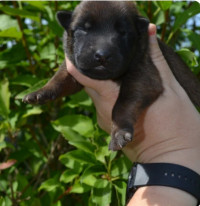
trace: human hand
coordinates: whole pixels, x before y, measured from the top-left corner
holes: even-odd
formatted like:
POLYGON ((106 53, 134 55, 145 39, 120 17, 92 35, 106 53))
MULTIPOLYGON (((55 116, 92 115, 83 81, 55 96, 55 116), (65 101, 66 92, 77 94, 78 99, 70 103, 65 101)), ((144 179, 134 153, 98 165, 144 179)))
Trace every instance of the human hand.
POLYGON ((74 66, 66 57, 66 62, 68 71, 80 84, 84 85, 85 90, 92 99, 95 105, 97 114, 97 121, 100 127, 105 131, 109 133, 111 132, 111 118, 112 110, 119 93, 119 85, 118 85, 114 82, 110 80, 95 80, 81 74, 74 66))
MULTIPOLYGON (((200 174, 200 163, 196 162, 194 167, 192 159, 195 161, 200 155, 200 116, 199 114, 191 102, 187 94, 176 80, 159 48, 156 37, 155 35, 149 35, 151 57, 160 74, 164 89, 163 93, 140 117, 135 128, 135 133, 133 142, 128 145, 124 150, 128 157, 134 161, 147 162, 164 162, 180 164, 192 168, 200 174), (131 158, 135 155, 135 159, 131 158)), ((156 31, 155 25, 150 24, 149 33, 156 31)))
MULTIPOLYGON (((173 75, 159 48, 155 33, 155 25, 150 24, 149 29, 149 35, 151 57, 160 74, 163 83, 164 91, 156 101, 142 113, 134 127, 134 137, 133 141, 123 148, 123 151, 131 161, 143 162, 144 163, 163 162, 179 164, 190 168, 199 173, 200 173, 200 163, 199 159, 200 155, 200 116, 199 114, 191 102, 188 96, 173 75)), ((118 96, 119 90, 119 86, 115 83, 109 80, 105 81, 91 79, 79 73, 67 59, 67 66, 68 70, 81 84, 85 86, 85 89, 92 99, 96 107, 98 122, 101 128, 110 133, 111 127, 111 117, 112 109, 118 96)), ((182 191, 171 188, 167 193, 171 198, 170 193, 181 198, 182 203, 177 205, 195 205, 196 200, 189 195, 182 195, 182 191)), ((159 193, 162 192, 166 195, 166 190, 159 187, 156 187, 159 193)), ((136 192, 143 194, 146 187, 140 189, 136 192)), ((138 205, 142 206, 141 201, 138 205)), ((137 195, 133 196, 137 198, 137 195)), ((161 198, 162 203, 163 198, 161 198)))

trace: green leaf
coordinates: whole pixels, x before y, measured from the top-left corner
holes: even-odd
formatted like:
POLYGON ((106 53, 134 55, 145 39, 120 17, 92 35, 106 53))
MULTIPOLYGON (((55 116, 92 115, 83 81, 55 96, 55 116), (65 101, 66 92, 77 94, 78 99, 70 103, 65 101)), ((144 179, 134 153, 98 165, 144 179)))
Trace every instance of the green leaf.
POLYGON ((24 148, 20 150, 16 150, 10 155, 10 159, 16 159, 18 163, 22 162, 28 158, 29 157, 33 155, 25 148, 24 148))
POLYGON ((198 66, 198 63, 196 55, 188 49, 186 48, 182 48, 181 50, 177 51, 177 52, 186 63, 191 64, 191 66, 198 66))
POLYGON ((81 115, 66 115, 56 120, 53 124, 59 127, 64 127, 68 126, 69 127, 78 133, 82 135, 87 137, 91 135, 92 134, 94 130, 92 121, 89 117, 81 115))
POLYGON ((96 185, 97 180, 96 176, 97 178, 98 176, 106 173, 105 167, 102 166, 104 165, 92 165, 94 166, 90 166, 86 169, 85 170, 82 175, 80 179, 80 181, 84 183, 93 187, 96 185))
POLYGON ((16 79, 11 80, 11 84, 14 85, 20 85, 30 87, 38 82, 40 80, 36 77, 31 75, 21 75, 15 78, 16 79))
POLYGON ((1 141, 0 144, 0 151, 5 148, 8 147, 14 149, 14 146, 11 144, 7 142, 3 141, 1 141))
POLYGON ((200 35, 191 30, 187 29, 183 29, 181 30, 187 34, 189 39, 191 40, 193 47, 199 50, 200 52, 200 35))
POLYGON ((76 170, 70 169, 68 170, 67 170, 61 175, 60 180, 62 182, 67 183, 71 182, 77 177, 78 177, 79 174, 76 170))
POLYGON ((45 7, 45 9, 48 15, 50 21, 53 21, 55 17, 54 18, 53 11, 47 4, 45 7))
MULTIPOLYGON (((69 152, 64 155, 64 158, 72 159, 81 163, 91 164, 95 164, 97 163, 94 157, 90 154, 80 150, 76 150, 69 152)), ((62 156, 59 158, 63 158, 63 154, 62 156)))
POLYGON ((89 186, 93 187, 94 186, 97 179, 94 175, 89 175, 87 176, 83 179, 81 179, 81 183, 83 183, 89 186))
POLYGON ((111 155, 111 153, 117 153, 109 150, 108 149, 108 145, 104 145, 106 146, 102 146, 97 149, 95 153, 96 159, 105 164, 106 162, 105 157, 111 155))
POLYGON ((157 1, 157 3, 162 10, 164 11, 169 9, 172 4, 172 1, 157 1))
POLYGON ((160 11, 156 17, 156 19, 155 23, 157 26, 163 24, 165 21, 164 12, 162 11, 160 11))
POLYGON ((118 205, 123 206, 125 205, 126 199, 126 188, 127 184, 125 182, 121 181, 115 181, 114 184, 113 184, 116 190, 117 195, 118 205))
POLYGON ((0 196, 0 205, 3 206, 12 206, 13 205, 12 202, 8 196, 4 197, 4 198, 0 196))
POLYGON ((4 69, 9 63, 9 62, 4 60, 0 60, 0 69, 4 69))
POLYGON ((94 152, 96 147, 88 140, 84 138, 79 134, 71 129, 71 127, 61 125, 57 123, 53 122, 52 121, 52 125, 56 131, 63 133, 62 134, 65 138, 65 139, 69 141, 68 143, 84 151, 89 153, 94 154, 94 152))
POLYGON ((39 191, 43 189, 49 192, 52 191, 53 191, 57 188, 61 186, 57 177, 53 177, 55 178, 51 178, 42 183, 40 187, 39 186, 39 191))
POLYGON ((200 4, 197 2, 192 2, 192 5, 186 10, 182 13, 178 15, 176 19, 173 27, 172 30, 174 32, 180 28, 188 19, 197 14, 200 13, 200 4))
POLYGON ((51 42, 49 43, 45 46, 44 46, 40 52, 40 57, 41 61, 43 59, 48 59, 52 60, 53 59, 54 61, 55 57, 56 51, 55 45, 51 42))
POLYGON ((187 9, 183 12, 182 13, 178 13, 178 15, 175 19, 175 22, 171 32, 169 35, 168 40, 167 38, 167 43, 169 43, 172 38, 177 30, 181 28, 182 25, 186 23, 188 19, 199 13, 200 13, 200 4, 197 2, 192 2, 192 5, 187 9))
POLYGON ((118 153, 116 152, 111 152, 109 157, 109 161, 111 161, 115 159, 118 153))
POLYGON ((10 97, 11 95, 9 89, 9 83, 7 79, 6 79, 0 82, 0 115, 4 117, 4 118, 8 118, 8 116, 10 112, 10 97))
POLYGON ((128 174, 129 171, 132 165, 131 161, 125 156, 124 155, 118 159, 114 161, 113 162, 111 170, 111 174, 113 178, 114 177, 122 175, 126 173, 128 174))
POLYGON ((68 106, 72 108, 82 106, 86 106, 88 107, 92 105, 92 101, 89 96, 88 96, 84 90, 81 90, 81 91, 75 94, 70 96, 70 100, 71 99, 67 104, 68 106))
POLYGON ((9 66, 13 64, 15 68, 16 66, 16 64, 23 60, 26 60, 26 56, 24 48, 22 44, 23 43, 19 43, 15 45, 12 45, 12 47, 7 49, 2 52, 0 52, 0 69, 4 68, 5 66, 9 66))
POLYGON ((16 99, 21 99, 26 95, 30 93, 34 92, 42 87, 47 83, 48 79, 44 79, 38 82, 34 85, 28 89, 23 91, 24 92, 19 93, 15 98, 16 99))
POLYGON ((112 187, 111 183, 106 180, 103 180, 103 179, 96 182, 96 186, 93 190, 92 198, 92 202, 99 206, 105 205, 105 206, 110 204, 111 202, 112 187))
POLYGON ((31 205, 29 206, 42 206, 40 199, 36 198, 33 198, 31 201, 31 205))
POLYGON ((78 183, 74 184, 71 190, 70 189, 70 193, 80 193, 78 194, 84 193, 92 189, 91 188, 91 187, 85 184, 81 184, 79 181, 78 183))
POLYGON ((0 143, 0 151, 5 148, 7 147, 7 145, 5 141, 1 142, 0 143))
POLYGON ((24 118, 25 118, 32 115, 37 115, 42 113, 43 112, 41 108, 37 106, 32 108, 27 110, 26 113, 21 117, 24 118))
POLYGON ((0 37, 5 37, 12 38, 21 39, 22 35, 22 33, 18 31, 15 27, 14 27, 1 31, 0 32, 0 37))
POLYGON ((35 21, 39 22, 40 20, 39 16, 37 16, 37 13, 33 12, 34 13, 25 10, 24 8, 23 10, 21 9, 13 8, 5 6, 4 7, 0 7, 0 10, 7 14, 16 16, 17 15, 25 18, 29 18, 35 21))
POLYGON ((16 19, 12 19, 10 16, 3 14, 1 14, 0 17, 0 30, 5 30, 10 28, 13 27, 17 29, 17 31, 19 31, 19 27, 16 19))
POLYGON ((95 147, 92 143, 85 141, 69 141, 69 145, 70 144, 74 146, 79 149, 89 153, 94 154, 95 148, 95 147))
POLYGON ((95 165, 90 166, 86 169, 85 169, 84 173, 83 173, 81 178, 83 178, 83 179, 87 176, 92 174, 93 175, 97 176, 101 174, 105 174, 106 172, 106 171, 105 167, 101 164, 97 164, 95 165))
POLYGON ((49 27, 53 33, 57 36, 62 37, 64 31, 62 27, 60 26, 56 20, 56 19, 53 18, 53 20, 49 21, 48 22, 49 27))
POLYGON ((42 1, 27 1, 28 5, 29 3, 30 5, 35 7, 43 11, 45 8, 46 2, 42 1))
MULTIPOLYGON (((6 191, 9 183, 5 180, 1 178, 0 180, 1 184, 0 190, 1 192, 6 191)), ((1 199, 1 195, 0 197, 1 199)))
POLYGON ((68 168, 75 170, 78 174, 79 173, 82 171, 83 167, 83 163, 81 163, 73 159, 69 159, 68 155, 67 154, 69 153, 64 153, 66 154, 60 155, 59 159, 62 163, 63 164, 68 168))
POLYGON ((62 134, 65 138, 67 140, 71 142, 74 142, 85 141, 85 138, 84 138, 78 133, 72 130, 70 127, 66 126, 60 125, 54 122, 52 122, 52 125, 55 130, 61 133, 62 133, 62 134))
POLYGON ((181 13, 183 10, 183 8, 187 8, 188 4, 188 2, 186 1, 180 1, 175 3, 174 1, 170 9, 171 14, 174 15, 181 13))

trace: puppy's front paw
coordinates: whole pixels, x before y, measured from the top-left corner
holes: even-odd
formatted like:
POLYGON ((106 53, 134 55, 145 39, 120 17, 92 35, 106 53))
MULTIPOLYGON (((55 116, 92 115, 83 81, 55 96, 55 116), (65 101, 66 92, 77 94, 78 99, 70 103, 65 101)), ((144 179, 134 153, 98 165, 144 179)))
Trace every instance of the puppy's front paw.
POLYGON ((112 131, 111 138, 112 136, 111 141, 109 145, 109 149, 114 151, 119 150, 121 150, 128 142, 132 141, 133 137, 133 128, 125 128, 123 129, 116 129, 112 131))
POLYGON ((54 96, 48 92, 44 90, 40 89, 42 90, 39 90, 35 92, 29 94, 24 97, 22 101, 25 103, 34 104, 43 104, 49 100, 53 100, 54 98, 54 96))

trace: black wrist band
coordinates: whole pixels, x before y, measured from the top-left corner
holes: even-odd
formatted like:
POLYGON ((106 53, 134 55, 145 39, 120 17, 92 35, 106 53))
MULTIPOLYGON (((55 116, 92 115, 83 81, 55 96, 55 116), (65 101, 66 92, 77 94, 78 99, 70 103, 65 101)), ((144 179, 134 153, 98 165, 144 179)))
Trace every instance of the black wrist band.
POLYGON ((194 196, 198 201, 198 206, 200 203, 200 175, 192 170, 183 166, 167 163, 149 163, 145 164, 135 163, 131 170, 128 181, 127 188, 127 195, 126 199, 128 204, 128 202, 139 187, 146 186, 166 186, 176 188, 184 191, 194 196))

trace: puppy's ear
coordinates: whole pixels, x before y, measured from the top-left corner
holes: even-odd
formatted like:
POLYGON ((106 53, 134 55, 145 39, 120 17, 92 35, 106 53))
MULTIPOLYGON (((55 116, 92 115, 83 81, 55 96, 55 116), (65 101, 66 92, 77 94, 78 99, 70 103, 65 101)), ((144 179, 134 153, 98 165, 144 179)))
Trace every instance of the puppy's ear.
POLYGON ((56 14, 58 22, 59 22, 62 27, 64 27, 65 30, 67 30, 71 21, 72 13, 71 11, 58 11, 56 14))
POLYGON ((141 16, 136 16, 135 23, 136 23, 136 27, 139 33, 147 32, 148 30, 149 22, 150 24, 149 20, 141 16))

